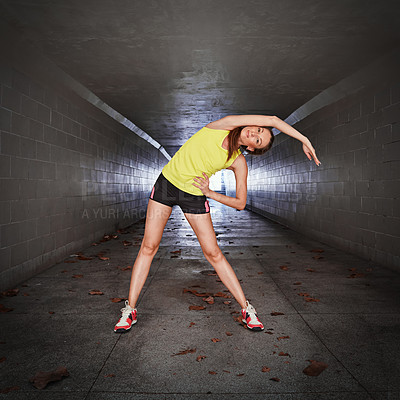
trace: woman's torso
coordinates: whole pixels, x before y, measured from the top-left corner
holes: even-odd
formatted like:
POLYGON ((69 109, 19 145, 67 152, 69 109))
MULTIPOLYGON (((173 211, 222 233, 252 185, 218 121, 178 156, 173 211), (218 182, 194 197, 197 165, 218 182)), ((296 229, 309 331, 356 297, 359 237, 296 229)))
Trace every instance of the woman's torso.
POLYGON ((217 130, 204 127, 191 137, 178 151, 163 169, 162 172, 165 178, 181 190, 194 195, 202 195, 201 190, 192 185, 194 181, 193 178, 197 176, 202 176, 203 171, 209 177, 218 171, 229 167, 241 153, 238 149, 227 163, 228 150, 223 148, 222 144, 229 131, 225 130, 217 130))

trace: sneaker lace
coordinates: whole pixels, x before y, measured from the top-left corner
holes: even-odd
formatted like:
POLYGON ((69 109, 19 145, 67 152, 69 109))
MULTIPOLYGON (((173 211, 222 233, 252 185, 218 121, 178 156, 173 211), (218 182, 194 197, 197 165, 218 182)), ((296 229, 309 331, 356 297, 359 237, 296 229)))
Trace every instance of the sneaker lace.
POLYGON ((130 313, 134 311, 134 309, 130 307, 128 300, 126 300, 125 303, 125 307, 120 310, 122 314, 121 319, 124 319, 128 317, 130 313))

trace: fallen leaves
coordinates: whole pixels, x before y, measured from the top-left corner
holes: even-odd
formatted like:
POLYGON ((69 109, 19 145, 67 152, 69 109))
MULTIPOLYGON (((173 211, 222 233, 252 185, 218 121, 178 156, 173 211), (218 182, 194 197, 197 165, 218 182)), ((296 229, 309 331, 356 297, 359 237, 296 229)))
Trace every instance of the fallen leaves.
POLYGON ((60 366, 56 370, 48 372, 44 372, 40 371, 35 374, 35 376, 30 379, 30 382, 38 389, 44 389, 47 385, 47 384, 51 382, 60 380, 64 377, 70 376, 69 375, 69 373, 65 367, 60 366))
POLYGON ((218 373, 214 371, 209 371, 208 373, 212 375, 216 375, 218 373))
POLYGON ((231 298, 232 298, 232 296, 226 293, 218 292, 214 294, 214 297, 231 298))
POLYGON ((271 312, 270 314, 271 316, 286 315, 284 313, 280 312, 271 312))
POLYGON ((2 362, 6 361, 6 357, 2 357, 1 359, 0 357, 0 363, 2 363, 2 362))
POLYGON ((320 300, 316 298, 311 297, 308 293, 300 292, 302 293, 298 293, 298 295, 304 297, 307 303, 308 302, 319 302, 320 300))
POLYGON ((87 293, 90 295, 104 295, 104 293, 103 292, 99 290, 94 289, 92 290, 91 290, 87 293))
POLYGON ((183 289, 183 293, 187 293, 188 292, 198 297, 208 297, 212 294, 208 293, 200 293, 193 289, 183 289))
POLYGON ((271 368, 264 366, 263 366, 261 371, 265 373, 266 372, 270 372, 271 370, 271 368))
POLYGON ((0 304, 0 313, 4 313, 13 311, 13 308, 7 308, 2 304, 0 304))
POLYGON ((288 266, 284 265, 283 265, 279 267, 281 270, 287 271, 289 269, 288 266))
POLYGON ((311 272, 315 272, 315 270, 311 268, 307 268, 306 271, 311 272))
POLYGON ((196 358, 197 363, 198 362, 199 362, 206 358, 206 356, 200 355, 196 358))
POLYGON ((105 256, 100 255, 97 257, 101 260, 105 261, 111 259, 109 257, 105 257, 105 256))
POLYGON ((9 392, 18 390, 21 388, 17 386, 12 386, 14 387, 7 387, 1 390, 0 389, 0 393, 5 394, 9 393, 9 392))
POLYGON ((190 328, 196 324, 194 322, 190 322, 190 325, 187 327, 190 328))
POLYGON ((288 353, 284 353, 283 351, 279 352, 278 356, 279 355, 280 356, 289 356, 289 354, 288 353))
POLYGON ((280 382, 280 379, 276 377, 272 377, 274 378, 270 378, 270 380, 278 382, 280 382))
POLYGON ((317 376, 321 374, 328 366, 326 363, 317 361, 315 360, 306 360, 310 362, 310 365, 306 367, 303 371, 303 373, 309 376, 317 376))
POLYGON ((122 242, 124 246, 131 246, 133 243, 129 241, 125 240, 122 241, 124 242, 122 242))
POLYGON ((19 293, 19 289, 17 288, 13 289, 10 289, 2 292, 1 294, 2 296, 11 297, 15 296, 19 293))
POLYGON ((325 251, 323 249, 317 248, 315 249, 310 250, 311 252, 318 253, 322 253, 325 251))
POLYGON ((228 336, 232 336, 233 334, 230 332, 226 332, 224 333, 228 336))
POLYGON ((203 298, 203 302, 204 301, 211 305, 214 304, 214 298, 211 296, 210 296, 206 298, 203 298))
POLYGON ((93 258, 94 257, 89 257, 82 255, 78 255, 77 258, 79 260, 92 260, 93 258))
POLYGON ((131 270, 132 266, 128 266, 124 267, 117 267, 122 271, 124 271, 131 270))
POLYGON ((300 285, 303 283, 301 282, 294 282, 293 285, 300 285))
POLYGON ((198 306, 193 305, 189 306, 189 308, 190 312, 192 310, 203 310, 207 307, 203 306, 198 306))
POLYGON ((121 302, 127 300, 127 298, 110 298, 111 302, 116 303, 121 302))
POLYGON ((188 349, 183 350, 175 354, 171 355, 171 357, 174 356, 183 355, 191 353, 194 353, 198 350, 195 348, 191 348, 193 349, 188 348, 188 349))
POLYGON ((210 340, 214 343, 220 342, 222 340, 217 338, 213 338, 210 340))
POLYGON ((284 339, 288 339, 291 337, 289 336, 280 336, 282 337, 278 337, 277 340, 279 341, 284 339))
POLYGON ((83 275, 81 274, 76 274, 71 276, 73 277, 71 278, 80 279, 78 278, 83 278, 83 275))
POLYGON ((103 376, 108 378, 109 377, 115 377, 115 374, 111 374, 113 373, 105 375, 103 376))
POLYGON ((365 274, 361 273, 354 273, 346 277, 348 278, 352 278, 352 279, 356 278, 360 278, 365 276, 365 274))

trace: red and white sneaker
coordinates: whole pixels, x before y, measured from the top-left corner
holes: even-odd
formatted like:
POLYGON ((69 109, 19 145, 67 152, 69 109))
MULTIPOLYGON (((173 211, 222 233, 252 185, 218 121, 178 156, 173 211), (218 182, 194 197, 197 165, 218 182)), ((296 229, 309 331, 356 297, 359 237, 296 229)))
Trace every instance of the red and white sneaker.
POLYGON ((127 299, 125 302, 125 307, 121 309, 122 315, 119 320, 117 324, 115 325, 114 330, 115 333, 124 333, 130 330, 132 325, 136 323, 137 321, 137 312, 136 308, 131 308, 127 299))
POLYGON ((255 308, 247 301, 246 302, 246 308, 241 310, 242 316, 242 322, 246 324, 248 329, 255 331, 260 331, 264 330, 264 326, 263 325, 258 318, 255 308))

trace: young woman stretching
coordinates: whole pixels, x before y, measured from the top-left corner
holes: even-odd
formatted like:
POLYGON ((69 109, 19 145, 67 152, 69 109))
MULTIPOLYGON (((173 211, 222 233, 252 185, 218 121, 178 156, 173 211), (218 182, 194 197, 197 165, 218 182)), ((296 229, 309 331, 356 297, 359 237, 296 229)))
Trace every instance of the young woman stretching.
POLYGON ((210 123, 195 134, 184 144, 163 169, 152 190, 148 204, 144 237, 132 270, 129 297, 121 311, 122 315, 113 331, 119 333, 127 332, 137 321, 136 303, 149 272, 151 263, 159 247, 163 232, 174 205, 179 205, 197 237, 205 257, 214 268, 222 282, 241 306, 243 322, 253 331, 260 331, 264 329, 263 325, 259 320, 253 306, 247 301, 235 273, 218 246, 210 215, 210 210, 207 197, 233 208, 243 210, 246 206, 248 169, 245 157, 241 154, 240 147, 244 146, 252 155, 261 155, 271 148, 274 138, 271 129, 273 127, 288 135, 300 140, 303 144, 303 150, 308 158, 320 164, 311 142, 299 132, 275 116, 241 115, 243 116, 228 116, 210 123), (216 172, 223 169, 233 170, 236 181, 236 197, 231 197, 209 190, 209 177, 216 172))

